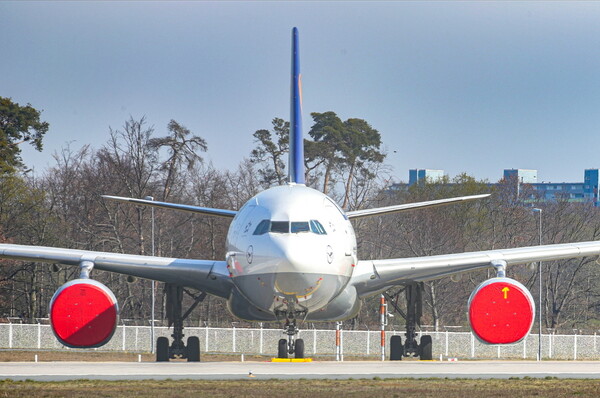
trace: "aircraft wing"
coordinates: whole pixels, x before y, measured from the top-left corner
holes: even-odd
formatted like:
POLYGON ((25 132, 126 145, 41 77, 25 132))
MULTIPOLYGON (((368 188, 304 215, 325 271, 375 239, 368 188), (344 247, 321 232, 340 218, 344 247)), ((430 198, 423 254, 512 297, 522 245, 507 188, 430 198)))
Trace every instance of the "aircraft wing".
POLYGON ((106 195, 102 195, 103 198, 111 200, 124 202, 147 206, 172 209, 185 211, 205 214, 208 215, 232 218, 237 214, 237 211, 222 209, 209 208, 190 205, 178 204, 142 199, 114 196, 106 195))
POLYGON ((136 255, 99 252, 49 247, 6 244, 0 244, 0 258, 37 262, 54 263, 77 266, 83 261, 90 261, 94 263, 94 269, 102 270, 175 284, 200 290, 221 297, 228 298, 233 286, 225 261, 183 259, 136 255))
POLYGON ((452 254, 409 258, 358 261, 351 282, 355 286, 360 297, 364 297, 379 293, 392 286, 412 282, 420 282, 480 269, 492 267, 492 262, 499 261, 505 261, 508 266, 539 261, 547 261, 580 257, 600 255, 600 241, 548 245, 452 254))
POLYGON ((420 208, 425 208, 459 202, 484 198, 490 196, 490 194, 482 194, 478 195, 475 195, 451 198, 404 204, 390 206, 377 208, 351 211, 347 212, 346 214, 348 218, 356 218, 404 211, 420 208))

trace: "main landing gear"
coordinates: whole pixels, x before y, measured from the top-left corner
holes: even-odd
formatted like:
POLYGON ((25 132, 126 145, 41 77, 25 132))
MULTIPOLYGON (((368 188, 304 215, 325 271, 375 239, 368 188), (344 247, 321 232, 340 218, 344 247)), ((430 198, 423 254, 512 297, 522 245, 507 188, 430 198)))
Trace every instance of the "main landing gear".
POLYGON ((207 294, 204 292, 198 295, 194 295, 180 286, 171 284, 165 284, 166 304, 166 314, 169 327, 173 326, 172 342, 170 346, 168 337, 158 337, 156 347, 156 362, 170 361, 168 359, 186 359, 190 362, 200 362, 200 345, 199 338, 195 336, 188 337, 186 346, 183 340, 184 336, 183 331, 183 322, 198 304, 204 300, 207 294), (182 305, 184 292, 193 297, 195 301, 186 312, 182 315, 182 305))
POLYGON ((300 330, 296 326, 296 320, 293 316, 286 318, 284 329, 284 333, 288 336, 287 340, 285 339, 280 339, 278 343, 278 358, 288 358, 288 354, 291 355, 293 354, 296 359, 304 358, 304 343, 303 339, 297 339, 296 336, 300 330))
POLYGON ((420 327, 423 306, 422 295, 424 288, 424 283, 412 283, 407 285, 395 294, 391 295, 384 293, 385 297, 394 308, 406 321, 406 326, 405 341, 403 345, 401 336, 392 336, 390 340, 390 360, 402 360, 403 357, 418 357, 422 360, 433 360, 432 347, 432 339, 430 335, 422 335, 420 339, 420 343, 417 342, 417 327, 420 327), (401 293, 405 293, 407 306, 406 313, 398 306, 398 299, 401 293))

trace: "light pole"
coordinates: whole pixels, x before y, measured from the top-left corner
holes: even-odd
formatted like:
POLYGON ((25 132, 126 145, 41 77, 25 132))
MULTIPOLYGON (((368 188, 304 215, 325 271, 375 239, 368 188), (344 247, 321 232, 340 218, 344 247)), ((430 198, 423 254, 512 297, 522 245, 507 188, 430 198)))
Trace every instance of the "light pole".
MULTIPOLYGON (((538 304, 539 308, 538 317, 539 326, 538 329, 538 361, 542 361, 542 263, 541 259, 538 263, 538 273, 539 285, 538 304)), ((539 245, 542 245, 542 208, 533 208, 533 212, 537 212, 539 215, 539 245)))
MULTIPOLYGON (((155 351, 155 285, 156 281, 152 280, 151 299, 152 303, 151 304, 151 351, 154 355, 155 351)), ((152 256, 155 256, 155 226, 154 207, 151 207, 151 238, 152 256)), ((146 196, 145 199, 152 201, 155 199, 151 196, 146 196)))

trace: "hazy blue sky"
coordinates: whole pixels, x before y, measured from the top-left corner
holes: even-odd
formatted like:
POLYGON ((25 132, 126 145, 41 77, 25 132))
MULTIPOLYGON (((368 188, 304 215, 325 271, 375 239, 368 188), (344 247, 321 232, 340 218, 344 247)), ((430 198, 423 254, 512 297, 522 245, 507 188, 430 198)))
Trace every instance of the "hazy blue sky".
POLYGON ((52 162, 52 153, 73 140, 73 147, 89 144, 98 149, 108 138, 109 126, 118 130, 131 115, 136 119, 144 115, 159 135, 165 134, 168 121, 174 119, 208 140, 208 159, 220 168, 233 167, 253 148, 252 132, 269 127, 272 117, 289 118, 290 29, 296 25, 300 32, 306 132, 311 124, 310 112, 335 111, 341 118, 362 117, 380 132, 397 180, 407 180, 408 168, 441 168, 452 176, 464 171, 476 177, 498 180, 504 168, 536 168, 542 181, 583 181, 583 168, 600 168, 600 2, 372 2, 4 2, 0 3, 0 95, 43 110, 43 118, 51 124, 42 154, 28 149, 24 160, 39 171, 52 162))

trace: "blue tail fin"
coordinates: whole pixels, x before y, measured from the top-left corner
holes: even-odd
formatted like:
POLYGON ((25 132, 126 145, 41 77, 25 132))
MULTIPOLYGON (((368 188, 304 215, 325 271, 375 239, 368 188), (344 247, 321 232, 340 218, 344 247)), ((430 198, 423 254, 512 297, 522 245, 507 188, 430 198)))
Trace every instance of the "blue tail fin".
POLYGON ((293 27, 292 34, 292 66, 291 89, 291 105, 290 128, 289 157, 289 182, 300 184, 305 184, 304 167, 304 153, 302 129, 302 90, 299 57, 299 50, 298 29, 293 27))

